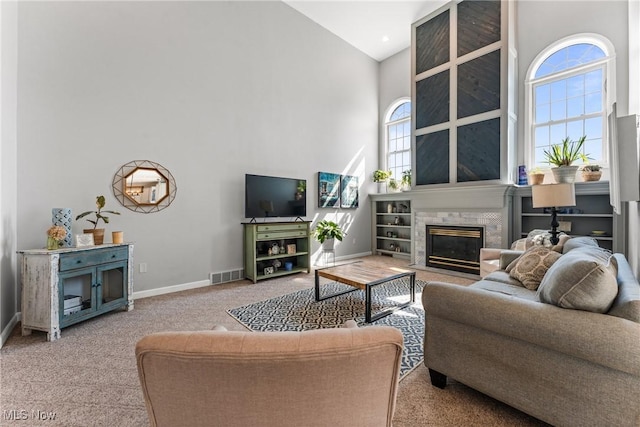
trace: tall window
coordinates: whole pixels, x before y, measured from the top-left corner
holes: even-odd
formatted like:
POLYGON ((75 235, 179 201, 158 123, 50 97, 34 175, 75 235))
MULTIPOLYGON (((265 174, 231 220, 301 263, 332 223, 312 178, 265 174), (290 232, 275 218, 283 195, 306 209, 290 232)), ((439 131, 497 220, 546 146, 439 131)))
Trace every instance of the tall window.
POLYGON ((402 179, 404 171, 411 169, 411 101, 401 101, 388 115, 386 120, 387 152, 387 169, 392 171, 392 178, 398 181, 402 179))
POLYGON ((561 41, 540 54, 530 70, 528 82, 531 115, 527 162, 530 167, 539 166, 550 166, 544 160, 544 152, 568 137, 573 141, 586 136, 582 152, 590 157, 590 163, 607 164, 607 105, 609 84, 608 73, 609 62, 612 54, 607 48, 606 43, 580 36, 561 41))

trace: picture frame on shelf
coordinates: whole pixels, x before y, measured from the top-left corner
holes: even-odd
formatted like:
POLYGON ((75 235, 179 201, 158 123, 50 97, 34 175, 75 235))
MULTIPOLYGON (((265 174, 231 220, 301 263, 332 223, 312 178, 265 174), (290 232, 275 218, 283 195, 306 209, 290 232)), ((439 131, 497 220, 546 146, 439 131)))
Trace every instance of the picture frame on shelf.
POLYGON ((78 234, 75 236, 76 240, 76 247, 82 247, 93 246, 95 245, 94 241, 94 237, 93 234, 87 233, 85 234, 78 234))

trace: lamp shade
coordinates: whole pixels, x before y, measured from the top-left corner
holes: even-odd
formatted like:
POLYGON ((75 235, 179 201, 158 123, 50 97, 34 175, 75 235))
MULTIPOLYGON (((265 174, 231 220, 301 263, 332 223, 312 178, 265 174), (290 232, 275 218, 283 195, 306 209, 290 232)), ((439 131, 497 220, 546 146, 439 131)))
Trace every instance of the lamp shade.
POLYGON ((575 188, 573 183, 560 183, 556 184, 536 185, 532 186, 532 198, 533 208, 555 207, 576 206, 575 195, 575 188))

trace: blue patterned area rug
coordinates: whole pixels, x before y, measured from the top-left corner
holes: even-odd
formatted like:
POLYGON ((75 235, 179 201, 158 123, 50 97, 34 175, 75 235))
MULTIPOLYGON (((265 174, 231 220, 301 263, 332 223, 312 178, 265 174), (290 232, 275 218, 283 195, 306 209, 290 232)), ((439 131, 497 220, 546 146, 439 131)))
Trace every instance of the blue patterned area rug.
MULTIPOLYGON (((400 380, 419 365, 423 359, 424 313, 421 302, 420 294, 425 282, 416 279, 416 302, 408 307, 398 310, 370 324, 364 322, 365 305, 365 291, 358 290, 317 302, 315 300, 313 288, 299 291, 226 311, 233 317, 249 329, 255 331, 302 331, 323 328, 338 327, 348 320, 353 319, 362 327, 373 325, 388 325, 400 330, 404 337, 404 345, 400 375, 400 380)), ((373 314, 389 306, 401 304, 409 299, 408 279, 400 279, 373 288, 372 307, 373 314)), ((338 292, 354 288, 341 284, 332 282, 320 285, 322 295, 338 292)))

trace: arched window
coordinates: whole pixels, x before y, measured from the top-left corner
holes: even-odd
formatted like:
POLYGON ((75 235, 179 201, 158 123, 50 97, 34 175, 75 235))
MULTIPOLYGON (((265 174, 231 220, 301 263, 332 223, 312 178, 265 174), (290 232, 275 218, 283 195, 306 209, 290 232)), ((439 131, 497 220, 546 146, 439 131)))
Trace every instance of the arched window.
POLYGON ((529 167, 542 166, 550 166, 545 161, 544 152, 568 137, 573 141, 586 136, 582 152, 590 157, 590 163, 608 165, 607 134, 607 110, 615 98, 611 92, 614 87, 611 81, 614 53, 612 44, 598 35, 577 35, 562 40, 552 45, 539 54, 530 67, 526 82, 527 92, 528 122, 525 127, 529 130, 525 140, 526 149, 525 160, 529 167))
POLYGON ((392 171, 392 178, 399 182, 402 180, 403 172, 411 169, 411 101, 404 99, 393 104, 389 110, 385 120, 386 136, 387 169, 392 171))

